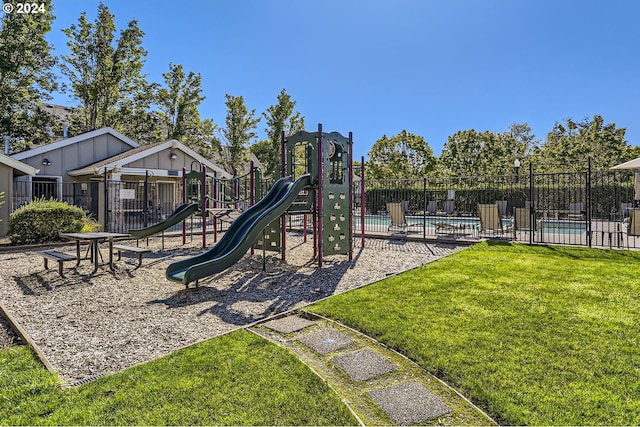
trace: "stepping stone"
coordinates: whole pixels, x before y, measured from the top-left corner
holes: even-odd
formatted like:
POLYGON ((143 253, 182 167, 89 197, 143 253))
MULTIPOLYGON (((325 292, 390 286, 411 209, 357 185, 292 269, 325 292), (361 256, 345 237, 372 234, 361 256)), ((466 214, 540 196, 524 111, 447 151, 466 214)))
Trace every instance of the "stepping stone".
POLYGON ((372 350, 363 350, 349 354, 332 358, 332 362, 342 369, 353 381, 365 381, 399 369, 387 359, 376 352, 372 350))
POLYGON ((323 354, 338 350, 353 344, 354 342, 350 337, 338 331, 332 330, 322 330, 300 337, 298 340, 318 353, 323 354))
POLYGON ((424 422, 431 419, 436 418, 451 412, 450 408, 418 382, 413 381, 377 390, 372 391, 368 393, 377 405, 398 425, 412 425, 424 422))
POLYGON ((308 320, 298 316, 294 315, 295 316, 289 316, 278 319, 272 320, 262 325, 275 331, 280 333, 285 334, 298 331, 310 326, 316 324, 316 322, 308 320))

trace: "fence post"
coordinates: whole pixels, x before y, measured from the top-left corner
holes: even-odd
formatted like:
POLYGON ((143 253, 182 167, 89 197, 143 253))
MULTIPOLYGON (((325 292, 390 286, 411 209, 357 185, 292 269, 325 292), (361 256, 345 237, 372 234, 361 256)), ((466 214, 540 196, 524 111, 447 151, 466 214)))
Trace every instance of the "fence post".
POLYGON ((423 176, 423 240, 426 244, 426 225, 427 205, 427 178, 423 176))
POLYGON ((104 196, 105 200, 104 205, 104 220, 105 222, 104 227, 104 231, 107 232, 109 231, 109 202, 108 179, 108 175, 107 168, 105 165, 104 176, 104 196))
POLYGON ((534 238, 536 220, 535 215, 534 187, 534 180, 533 165, 531 161, 529 164, 529 198, 530 220, 529 243, 531 245, 533 245, 533 236, 534 238))
POLYGON ((361 238, 361 248, 364 248, 365 244, 365 183, 365 161, 364 156, 361 156, 361 167, 360 198, 361 212, 360 210, 361 238))
POLYGON ((148 227, 149 209, 148 210, 149 204, 148 190, 149 180, 149 172, 147 169, 145 172, 144 188, 143 201, 144 206, 143 207, 143 227, 148 227))
POLYGON ((587 231, 587 241, 590 248, 592 247, 592 241, 591 208, 591 186, 592 164, 592 160, 590 156, 588 158, 588 168, 586 180, 586 209, 587 231))

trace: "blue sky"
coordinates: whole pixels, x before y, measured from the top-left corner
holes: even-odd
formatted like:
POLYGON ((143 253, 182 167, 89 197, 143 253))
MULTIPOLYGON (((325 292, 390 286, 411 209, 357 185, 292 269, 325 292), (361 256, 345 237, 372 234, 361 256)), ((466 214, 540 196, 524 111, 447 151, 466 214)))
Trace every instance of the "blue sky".
MULTIPOLYGON (((505 132, 512 123, 528 123, 541 141, 556 123, 572 117, 576 122, 599 113, 608 122, 627 129, 626 140, 633 146, 640 145, 640 1, 633 0, 201 0, 103 0, 115 16, 118 31, 135 18, 146 35, 143 44, 148 53, 145 69, 150 81, 161 82, 170 61, 202 75, 203 101, 200 114, 223 126, 226 113, 225 93, 244 97, 246 106, 259 114, 276 102, 276 97, 283 87, 297 103, 296 107, 305 117, 307 130, 314 130, 321 121, 325 131, 354 132, 354 159, 366 155, 375 141, 384 135, 391 136, 404 130, 423 136, 438 157, 449 135, 461 130, 505 132)), ((55 24, 48 38, 59 54, 67 54, 66 39, 61 30, 77 22, 81 12, 86 10, 89 21, 95 20, 98 0, 54 0, 55 24)), ((52 102, 75 105, 66 95, 56 95, 52 102)), ((262 138, 265 125, 261 123, 258 129, 262 138)))

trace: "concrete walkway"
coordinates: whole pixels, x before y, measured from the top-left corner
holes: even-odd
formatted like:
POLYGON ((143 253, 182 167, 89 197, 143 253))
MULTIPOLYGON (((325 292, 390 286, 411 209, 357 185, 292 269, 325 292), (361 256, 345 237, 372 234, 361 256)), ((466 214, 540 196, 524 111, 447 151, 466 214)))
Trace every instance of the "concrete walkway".
POLYGON ((255 333, 279 345, 289 349, 331 386, 350 408, 363 425, 407 425, 422 424, 453 425, 495 425, 494 421, 454 390, 407 359, 370 338, 331 320, 301 311, 295 314, 291 314, 261 323, 249 329, 255 333))

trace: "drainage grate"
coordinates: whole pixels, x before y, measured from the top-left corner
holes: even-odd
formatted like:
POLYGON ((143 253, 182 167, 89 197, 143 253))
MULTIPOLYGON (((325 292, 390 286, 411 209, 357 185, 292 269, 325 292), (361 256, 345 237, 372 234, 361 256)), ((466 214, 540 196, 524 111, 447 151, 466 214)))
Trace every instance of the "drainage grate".
POLYGON ((102 377, 106 375, 105 373, 100 373, 73 382, 69 384, 69 387, 76 387, 93 381, 102 377))

